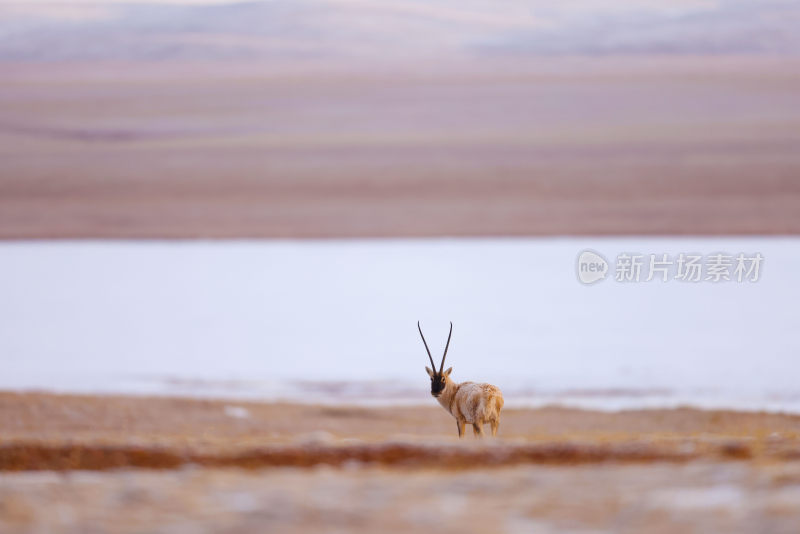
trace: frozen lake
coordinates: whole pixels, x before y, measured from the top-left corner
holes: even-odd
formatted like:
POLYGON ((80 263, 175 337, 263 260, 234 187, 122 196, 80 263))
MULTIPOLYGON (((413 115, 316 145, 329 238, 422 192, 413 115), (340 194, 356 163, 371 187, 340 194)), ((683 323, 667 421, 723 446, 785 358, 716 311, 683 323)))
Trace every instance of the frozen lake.
POLYGON ((800 334, 800 280, 800 238, 576 238, 553 239, 177 242, 7 242, 0 244, 0 389, 189 395, 350 403, 434 403, 427 392, 426 355, 415 326, 420 319, 435 359, 440 358, 451 319, 455 326, 447 363, 456 380, 492 381, 503 389, 507 407, 556 403, 606 409, 682 405, 800 411, 800 334), (646 278, 650 253, 676 260, 681 253, 762 255, 758 280, 686 283, 675 279, 674 265, 664 281, 617 282, 614 270, 619 253, 643 254, 642 280, 646 278), (611 272, 605 280, 585 286, 576 277, 576 258, 587 248, 609 259, 611 272))

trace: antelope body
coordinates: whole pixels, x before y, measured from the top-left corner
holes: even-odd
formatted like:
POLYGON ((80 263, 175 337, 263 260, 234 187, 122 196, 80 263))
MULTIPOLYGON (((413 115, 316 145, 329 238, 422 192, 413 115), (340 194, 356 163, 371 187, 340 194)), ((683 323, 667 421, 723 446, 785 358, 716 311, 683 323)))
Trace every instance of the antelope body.
POLYGON ((450 378, 452 366, 443 372, 443 367, 452 333, 452 323, 441 363, 437 371, 427 344, 418 321, 418 328, 433 368, 425 368, 431 380, 431 393, 445 409, 456 419, 459 437, 463 436, 466 423, 472 424, 474 435, 483 436, 483 424, 491 423, 492 436, 496 436, 499 427, 500 415, 504 400, 500 389, 493 385, 485 383, 464 382, 458 383, 450 378))

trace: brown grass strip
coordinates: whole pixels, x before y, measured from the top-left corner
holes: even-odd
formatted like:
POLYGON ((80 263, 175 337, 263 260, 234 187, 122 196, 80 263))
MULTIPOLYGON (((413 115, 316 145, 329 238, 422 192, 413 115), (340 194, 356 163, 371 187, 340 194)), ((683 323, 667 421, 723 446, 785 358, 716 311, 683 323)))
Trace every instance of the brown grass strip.
MULTIPOLYGON (((476 446, 448 445, 426 445, 402 443, 343 445, 301 445, 264 447, 233 454, 217 454, 185 452, 159 447, 17 443, 0 446, 0 471, 47 470, 102 470, 127 468, 173 469, 189 464, 211 467, 231 467, 253 469, 273 467, 310 467, 318 465, 342 466, 353 463, 395 467, 428 468, 434 467, 453 469, 521 464, 552 464, 563 465, 608 462, 682 462, 710 455, 677 451, 669 448, 639 443, 605 444, 565 443, 555 443, 476 446)), ((711 451, 711 456, 726 459, 749 459, 751 455, 746 445, 740 444, 733 455, 729 444, 711 451)))

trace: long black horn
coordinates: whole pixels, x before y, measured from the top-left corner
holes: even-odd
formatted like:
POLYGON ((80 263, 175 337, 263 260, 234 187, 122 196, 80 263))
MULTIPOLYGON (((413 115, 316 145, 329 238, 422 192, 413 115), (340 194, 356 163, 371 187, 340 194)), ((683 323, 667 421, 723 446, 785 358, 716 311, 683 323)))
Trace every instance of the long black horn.
POLYGON ((450 331, 449 333, 447 343, 444 352, 439 371, 439 374, 443 373, 442 372, 446 356, 452 334, 453 325, 451 321, 450 324, 450 331))
POLYGON ((419 321, 418 322, 418 328, 427 352, 432 365, 432 369, 435 373, 435 365, 426 341, 422 332, 419 321))

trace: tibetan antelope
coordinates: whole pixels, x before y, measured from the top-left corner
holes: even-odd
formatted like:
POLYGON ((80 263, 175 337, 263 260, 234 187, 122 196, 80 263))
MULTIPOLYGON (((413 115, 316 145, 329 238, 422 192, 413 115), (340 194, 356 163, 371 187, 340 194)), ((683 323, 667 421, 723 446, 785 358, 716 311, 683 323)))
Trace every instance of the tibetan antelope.
POLYGON ((474 435, 479 437, 484 435, 483 424, 491 423, 492 436, 496 436, 499 426, 500 414, 504 401, 501 390, 492 384, 468 382, 457 383, 450 378, 452 367, 443 372, 443 368, 452 333, 452 321, 450 325, 450 330, 441 363, 438 372, 418 321, 418 328, 430 360, 432 368, 425 368, 431 380, 431 395, 456 419, 459 437, 463 437, 466 423, 472 424, 474 435))

